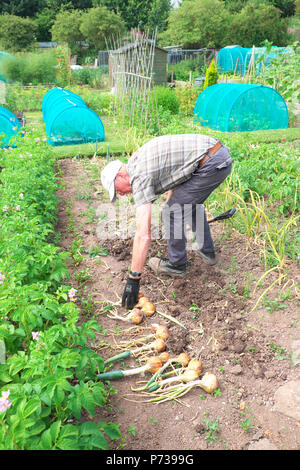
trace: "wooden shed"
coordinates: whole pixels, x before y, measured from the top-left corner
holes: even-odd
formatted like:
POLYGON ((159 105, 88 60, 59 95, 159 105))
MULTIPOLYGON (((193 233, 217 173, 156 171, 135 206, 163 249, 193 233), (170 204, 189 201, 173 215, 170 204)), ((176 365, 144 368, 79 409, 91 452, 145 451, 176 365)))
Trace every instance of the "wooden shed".
POLYGON ((167 68, 167 61, 168 51, 164 49, 152 44, 151 40, 147 40, 147 48, 144 41, 131 43, 117 49, 109 52, 109 66, 110 86, 114 87, 114 73, 119 73, 115 71, 119 68, 120 72, 125 71, 129 74, 131 69, 134 74, 140 73, 144 75, 151 74, 153 85, 165 85, 167 82, 168 69, 167 68), (145 70, 139 70, 139 63, 147 64, 145 70), (149 57, 149 62, 154 62, 148 64, 144 57, 149 57), (118 65, 116 68, 116 62, 118 65))

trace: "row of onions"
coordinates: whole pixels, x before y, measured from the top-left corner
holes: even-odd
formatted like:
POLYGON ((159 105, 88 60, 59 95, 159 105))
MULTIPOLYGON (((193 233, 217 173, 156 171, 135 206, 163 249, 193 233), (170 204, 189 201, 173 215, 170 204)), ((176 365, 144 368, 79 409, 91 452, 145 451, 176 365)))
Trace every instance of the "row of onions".
MULTIPOLYGON (((132 391, 137 392, 145 398, 144 402, 154 402, 156 403, 179 398, 195 387, 199 387, 211 395, 219 386, 217 377, 212 372, 207 372, 201 376, 203 369, 201 361, 197 359, 191 359, 188 354, 184 352, 175 357, 170 357, 169 353, 165 351, 167 341, 170 335, 168 328, 164 325, 155 323, 151 325, 152 332, 143 338, 141 346, 123 350, 123 352, 107 359, 104 364, 109 365, 116 361, 124 359, 130 356, 139 357, 141 361, 146 361, 145 364, 139 367, 125 370, 111 370, 98 375, 98 379, 103 380, 112 380, 135 375, 140 375, 145 376, 146 372, 152 374, 152 377, 146 381, 143 381, 143 385, 136 388, 132 387, 132 391), (153 352, 155 355, 149 357, 153 352)), ((155 312, 155 306, 149 299, 141 294, 138 303, 126 317, 114 314, 109 317, 134 323, 137 325, 141 323, 144 316, 151 317, 155 312)), ((131 346, 135 346, 135 342, 131 340, 131 346)), ((128 348, 128 342, 122 345, 128 348)))

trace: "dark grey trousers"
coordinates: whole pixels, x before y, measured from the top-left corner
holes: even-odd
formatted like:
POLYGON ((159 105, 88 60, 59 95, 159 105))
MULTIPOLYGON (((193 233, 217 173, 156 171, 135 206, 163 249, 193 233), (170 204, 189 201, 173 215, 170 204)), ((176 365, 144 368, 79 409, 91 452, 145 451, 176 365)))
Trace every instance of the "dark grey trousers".
POLYGON ((189 225, 195 234, 198 247, 205 253, 214 253, 214 245, 205 212, 203 204, 213 190, 217 188, 225 179, 231 171, 232 167, 232 160, 227 147, 223 145, 201 168, 197 168, 189 180, 175 188, 171 197, 163 209, 162 215, 168 247, 168 257, 171 262, 175 264, 183 264, 187 262, 186 245, 186 226, 189 225))

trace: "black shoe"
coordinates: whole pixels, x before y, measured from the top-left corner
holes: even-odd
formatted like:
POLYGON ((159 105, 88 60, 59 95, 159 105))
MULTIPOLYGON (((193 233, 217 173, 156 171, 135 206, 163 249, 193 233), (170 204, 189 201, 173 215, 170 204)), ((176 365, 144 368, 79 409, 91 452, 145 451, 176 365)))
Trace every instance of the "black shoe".
POLYGON ((158 258, 154 257, 156 258, 150 258, 149 263, 148 263, 150 268, 157 274, 164 274, 173 277, 184 277, 186 274, 187 266, 189 266, 191 262, 188 262, 184 264, 179 265, 171 263, 167 258, 158 258))
POLYGON ((215 253, 204 253, 200 250, 197 250, 196 252, 202 259, 206 264, 210 265, 214 265, 217 263, 215 253))

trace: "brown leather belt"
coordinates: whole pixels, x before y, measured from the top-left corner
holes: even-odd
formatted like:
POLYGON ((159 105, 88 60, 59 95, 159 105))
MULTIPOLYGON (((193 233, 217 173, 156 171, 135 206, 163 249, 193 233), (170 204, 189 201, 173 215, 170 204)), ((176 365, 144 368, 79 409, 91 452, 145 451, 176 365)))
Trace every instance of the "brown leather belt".
POLYGON ((209 149, 207 154, 205 154, 203 158, 199 161, 198 166, 200 169, 203 166, 210 157, 210 156, 216 153, 218 149, 222 146, 221 142, 218 141, 211 149, 209 149), (210 153, 211 155, 209 155, 210 153))

